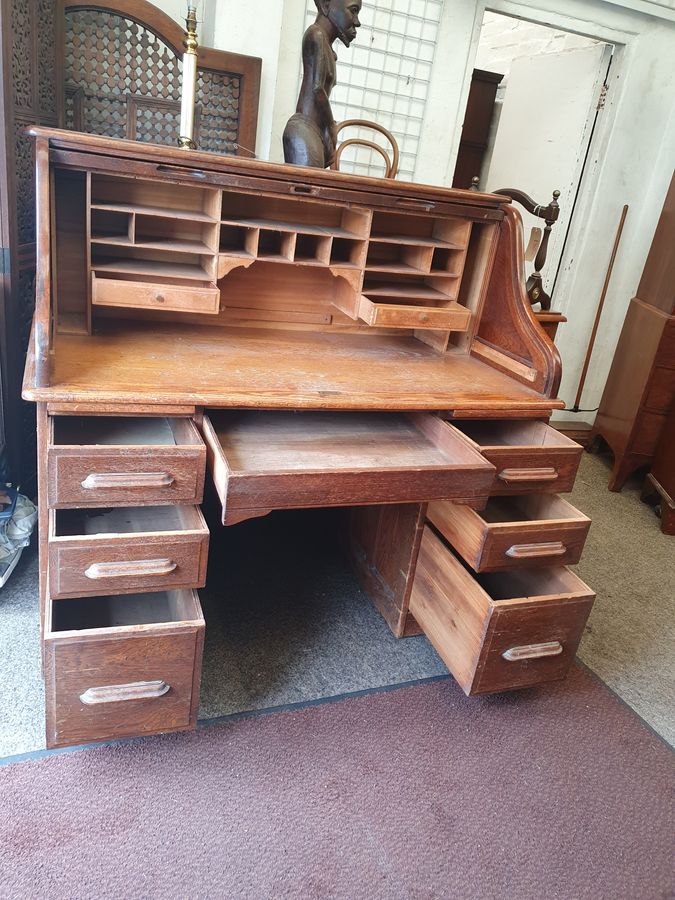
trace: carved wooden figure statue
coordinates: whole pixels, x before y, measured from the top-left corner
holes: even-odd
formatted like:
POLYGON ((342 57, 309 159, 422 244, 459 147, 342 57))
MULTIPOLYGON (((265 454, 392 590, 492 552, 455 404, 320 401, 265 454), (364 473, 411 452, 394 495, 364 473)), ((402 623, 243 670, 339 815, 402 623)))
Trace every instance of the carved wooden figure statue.
POLYGON ((283 137, 284 155, 286 163, 323 168, 330 167, 334 159, 337 142, 336 125, 331 109, 329 97, 336 80, 336 55, 332 46, 338 37, 348 48, 356 36, 356 30, 360 26, 359 15, 363 0, 315 0, 318 12, 316 20, 305 32, 302 45, 303 65, 303 79, 295 114, 288 120, 283 137))

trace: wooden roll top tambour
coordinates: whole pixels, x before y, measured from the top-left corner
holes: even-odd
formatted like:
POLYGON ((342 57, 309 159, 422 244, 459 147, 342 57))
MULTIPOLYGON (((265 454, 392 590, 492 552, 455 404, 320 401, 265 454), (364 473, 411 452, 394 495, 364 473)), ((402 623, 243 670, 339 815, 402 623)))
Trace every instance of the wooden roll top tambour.
MULTIPOLYGON (((399 635, 417 630, 409 605, 412 587, 421 622, 433 623, 433 641, 445 659, 444 614, 424 615, 424 584, 415 569, 431 500, 436 521, 466 521, 475 531, 465 562, 486 559, 478 544, 495 529, 442 508, 480 510, 498 493, 539 494, 571 489, 578 462, 577 446, 558 439, 546 421, 555 407, 561 367, 557 352, 531 312, 524 285, 522 234, 518 215, 505 197, 185 151, 35 127, 38 211, 36 308, 24 383, 24 397, 38 403, 42 627, 48 688, 47 725, 49 745, 195 727, 204 625, 195 589, 204 583, 207 536, 198 508, 206 468, 216 484, 226 526, 277 509, 317 506, 353 506, 349 539, 356 569, 392 629, 399 635), (181 669, 181 688, 170 687, 177 640, 191 648, 191 676, 181 669), (126 533, 106 534, 106 522, 122 522, 145 537, 144 555, 126 533), (88 685, 72 674, 80 657, 94 674, 100 659, 101 678, 88 685), (393 541, 401 558, 383 560, 380 550, 393 541), (128 671, 114 648, 122 646, 136 662, 128 671), (134 687, 162 683, 162 692, 134 687), (81 696, 99 698, 81 709, 81 696), (165 507, 187 510, 171 517, 165 507)), ((508 520, 498 526, 508 568, 576 561, 584 540, 583 516, 552 499, 542 508, 523 498, 530 525, 510 539, 508 520), (580 521, 573 550, 565 550, 571 519, 580 521), (543 519, 546 541, 539 548, 536 531, 543 519)), ((567 636, 536 632, 536 645, 565 642, 553 665, 546 655, 519 652, 506 658, 504 688, 560 676, 572 656, 588 605, 577 604, 567 636)), ((499 568, 501 549, 490 551, 490 570, 499 568)), ((433 559, 440 559, 446 546, 438 536, 433 559)), ((546 583, 564 585, 571 580, 562 574, 546 583)), ((442 572, 462 566, 453 556, 442 572)), ((443 589, 432 602, 445 604, 443 589)))

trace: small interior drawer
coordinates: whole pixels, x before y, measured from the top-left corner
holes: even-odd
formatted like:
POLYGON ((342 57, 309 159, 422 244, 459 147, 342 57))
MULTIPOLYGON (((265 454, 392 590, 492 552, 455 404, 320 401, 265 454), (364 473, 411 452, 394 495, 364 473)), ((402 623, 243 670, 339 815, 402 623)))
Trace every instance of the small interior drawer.
POLYGON ((469 438, 485 457, 496 466, 495 480, 491 490, 491 494, 514 494, 570 491, 573 487, 583 448, 543 421, 505 420, 473 420, 459 421, 453 420, 452 426, 469 438))
POLYGON ((208 552, 209 532, 200 508, 191 506, 123 507, 85 509, 50 510, 48 547, 50 592, 53 599, 114 592, 119 594, 168 589, 202 587, 205 582, 208 552))
POLYGON ((526 687, 563 678, 574 658, 595 594, 566 567, 510 571, 473 576, 432 529, 425 526, 410 601, 410 611, 467 695, 473 695, 526 687))
POLYGON ((120 596, 100 596, 83 599, 49 600, 45 625, 45 673, 48 747, 53 747, 194 728, 196 724, 204 632, 204 620, 197 594, 190 589, 120 596))
POLYGON ((206 452, 199 433, 190 419, 159 417, 58 416, 49 419, 50 438, 47 453, 48 487, 48 503, 51 508, 172 503, 202 503, 206 452))
POLYGON ((359 302, 358 317, 370 326, 411 329, 437 329, 463 332, 467 330, 471 320, 471 312, 454 301, 445 307, 417 306, 411 304, 374 302, 366 296, 361 296, 359 302))
POLYGON ((444 498, 483 505, 493 478, 494 469, 462 434, 432 415, 391 413, 212 411, 204 419, 203 426, 211 473, 223 506, 223 523, 230 524, 277 509, 412 502, 444 498))
POLYGON ((555 495, 535 495, 507 496, 491 497, 484 510, 479 511, 447 501, 435 501, 429 504, 427 518, 453 546, 468 564, 477 572, 538 566, 573 565, 579 561, 591 523, 590 519, 562 498, 555 495))
POLYGON ((211 314, 218 314, 220 306, 220 292, 216 285, 197 285, 166 283, 98 277, 92 272, 92 304, 102 306, 187 312, 211 314))

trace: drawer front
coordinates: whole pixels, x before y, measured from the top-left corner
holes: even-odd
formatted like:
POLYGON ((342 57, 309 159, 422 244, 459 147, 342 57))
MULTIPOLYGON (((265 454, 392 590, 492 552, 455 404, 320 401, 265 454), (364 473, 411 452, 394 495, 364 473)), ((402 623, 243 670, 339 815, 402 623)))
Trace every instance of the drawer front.
POLYGON ((591 597, 570 600, 564 599, 519 604, 493 610, 480 656, 471 693, 480 694, 527 687, 564 678, 575 656, 593 601, 591 597))
POLYGON ((495 496, 566 492, 572 490, 583 450, 581 446, 560 433, 551 426, 542 421, 488 420, 458 421, 454 420, 451 426, 465 435, 497 469, 490 494, 495 496))
POLYGON ((208 551, 208 536, 193 534, 174 540, 151 535, 143 535, 141 540, 129 536, 89 539, 81 538, 49 540, 49 580, 51 596, 55 598, 78 597, 102 594, 118 594, 182 588, 196 588, 204 586, 208 551))
POLYGON ((48 452, 48 503, 51 508, 72 506, 87 507, 118 505, 141 505, 164 503, 202 503, 206 454, 204 447, 125 449, 82 446, 84 447, 51 447, 48 452))
POLYGON ((98 278, 92 275, 92 303, 96 305, 130 308, 151 309, 217 314, 220 306, 220 293, 217 287, 193 287, 141 282, 135 282, 130 280, 98 278))
POLYGON ((579 562, 591 523, 587 517, 559 498, 554 498, 557 503, 569 508, 572 518, 567 520, 556 518, 555 509, 550 519, 543 518, 531 521, 499 523, 486 521, 482 512, 447 501, 437 501, 429 504, 427 518, 453 546, 466 562, 477 572, 487 572, 519 568, 544 567, 554 565, 573 565, 579 562))
POLYGON ((652 412, 642 411, 636 419, 633 429, 629 446, 629 452, 648 456, 652 456, 655 452, 661 433, 666 421, 666 416, 652 412))
POLYGON ((367 296, 362 296, 359 303, 359 318, 371 326, 413 329, 419 328, 460 331, 464 331, 468 328, 471 318, 470 310, 461 307, 458 303, 446 308, 419 307, 372 302, 367 296))
POLYGON ((654 370, 650 382, 645 398, 644 405, 647 410, 658 413, 666 414, 669 410, 675 394, 675 369, 658 368, 654 370))
POLYGON ((193 682, 201 667, 201 635, 198 629, 191 628, 172 634, 82 639, 63 638, 47 641, 45 666, 47 702, 47 737, 49 748, 185 729, 196 726, 196 714, 193 710, 193 682))
POLYGON ((675 369, 675 316, 671 316, 667 323, 663 333, 655 359, 655 366, 663 367, 671 369, 675 369))
POLYGON ((460 562, 442 540, 427 526, 423 535, 410 601, 410 611, 467 695, 489 693, 525 687, 562 678, 572 662, 594 599, 594 593, 565 567, 533 572, 501 573, 478 577, 493 580, 493 589, 502 599, 495 600, 460 562), (522 592, 510 599, 506 599, 508 582, 522 581, 522 592))
POLYGON ((578 450, 563 448, 558 449, 545 447, 520 448, 516 447, 487 448, 482 451, 485 458, 495 466, 497 470, 491 493, 495 495, 505 495, 539 493, 554 493, 571 491, 573 488, 583 448, 579 446, 578 450))

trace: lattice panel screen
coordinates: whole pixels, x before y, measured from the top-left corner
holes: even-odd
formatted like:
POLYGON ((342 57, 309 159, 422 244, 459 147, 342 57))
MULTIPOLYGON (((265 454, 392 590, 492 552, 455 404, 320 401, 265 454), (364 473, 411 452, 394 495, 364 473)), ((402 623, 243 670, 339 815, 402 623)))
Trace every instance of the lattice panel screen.
MULTIPOLYGON (((180 111, 181 67, 179 58, 160 38, 144 26, 122 16, 98 9, 74 9, 66 13, 65 38, 66 125, 70 128, 97 134, 164 144, 175 144, 178 136, 180 111)), ((235 154, 239 133, 241 79, 237 76, 199 69, 197 83, 197 112, 195 126, 195 139, 200 149, 213 152, 235 154)))
MULTIPOLYGON (((338 40, 334 46, 338 54, 337 83, 331 95, 331 103, 336 121, 359 118, 375 121, 389 129, 399 142, 401 157, 398 179, 413 180, 431 74, 443 0, 367 0, 360 16, 361 26, 352 47, 346 48, 338 40)), ((341 159, 341 170, 364 175, 381 176, 384 170, 380 156, 366 148, 349 147, 341 159)), ((388 147, 385 140, 371 131, 352 129, 341 134, 341 138, 361 136, 388 147)), ((316 7, 313 0, 307 0, 306 27, 316 18, 316 7)))

